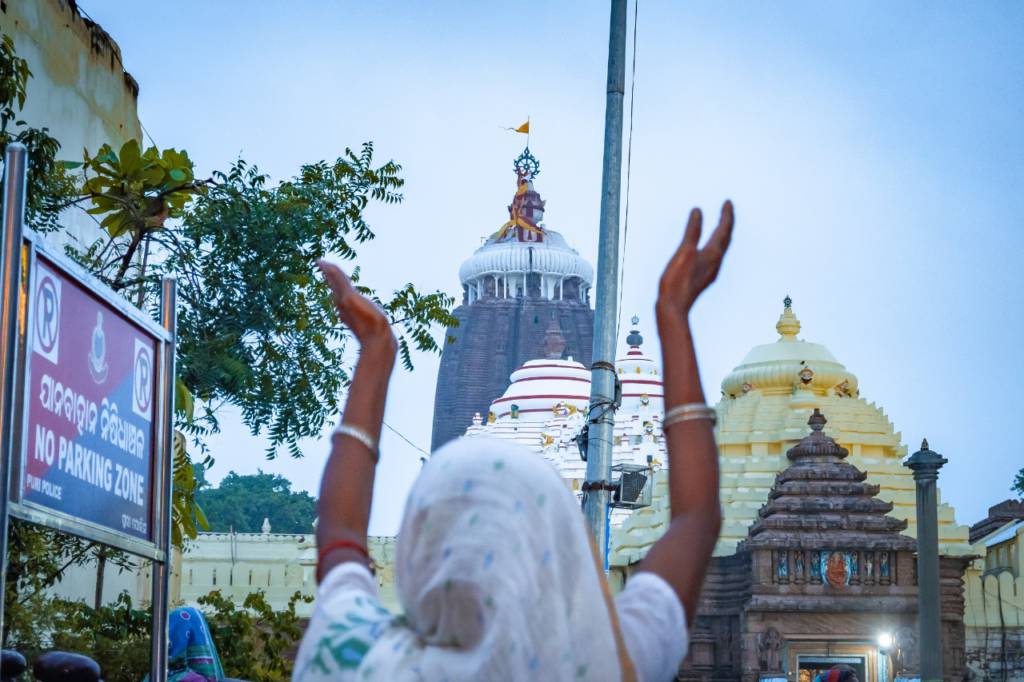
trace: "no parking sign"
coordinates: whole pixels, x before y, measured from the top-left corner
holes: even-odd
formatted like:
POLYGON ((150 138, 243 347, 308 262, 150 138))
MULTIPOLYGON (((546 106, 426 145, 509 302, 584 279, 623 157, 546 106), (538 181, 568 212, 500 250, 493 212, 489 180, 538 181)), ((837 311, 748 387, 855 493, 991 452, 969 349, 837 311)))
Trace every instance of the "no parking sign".
MULTIPOLYGON (((27 147, 11 142, 4 150, 3 209, 0 224, 0 466, 0 562, 6 564, 9 515, 131 552, 152 561, 150 678, 155 682, 168 679, 167 625, 171 528, 171 459, 176 313, 176 287, 174 277, 162 278, 159 323, 63 255, 47 246, 41 236, 23 228, 26 193, 27 147)), ((0 626, 4 618, 4 581, 0 580, 0 626)))
POLYGON ((155 388, 154 356, 157 343, 153 336, 57 267, 55 263, 39 256, 34 267, 28 344, 31 351, 26 364, 26 397, 23 462, 20 484, 21 501, 144 540, 152 539, 153 460, 156 431, 153 415, 155 388))

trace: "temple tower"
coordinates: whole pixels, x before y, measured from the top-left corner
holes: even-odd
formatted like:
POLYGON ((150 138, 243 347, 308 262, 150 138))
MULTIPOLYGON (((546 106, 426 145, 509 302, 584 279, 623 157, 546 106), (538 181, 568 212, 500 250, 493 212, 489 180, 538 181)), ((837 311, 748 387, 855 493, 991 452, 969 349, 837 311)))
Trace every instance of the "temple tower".
MULTIPOLYGON (((786 297, 776 327, 778 340, 755 346, 722 383, 722 396, 716 407, 718 418, 716 433, 721 469, 720 493, 724 518, 715 556, 731 555, 748 534, 768 496, 777 473, 787 466, 786 452, 804 437, 808 418, 816 408, 829 415, 831 436, 849 452, 849 462, 867 474, 867 481, 880 487, 878 498, 893 505, 891 516, 908 522, 904 534, 916 538, 916 504, 915 485, 910 471, 902 465, 908 453, 901 436, 880 406, 862 397, 858 378, 823 345, 800 338, 801 324, 793 309, 792 300, 786 297)), ((668 522, 667 482, 663 476, 654 489, 654 505, 633 515, 611 539, 612 565, 630 565, 642 559, 648 548, 661 535, 668 522)), ((957 524, 952 506, 940 502, 938 515, 940 552, 950 555, 971 555, 967 527, 957 524)))
POLYGON ((462 303, 454 312, 460 326, 448 330, 437 381, 433 425, 432 450, 465 433, 476 413, 487 414, 492 402, 503 394, 511 374, 527 361, 535 358, 574 359, 589 368, 592 350, 593 318, 589 294, 593 281, 593 268, 559 233, 547 228, 543 222, 545 204, 533 184, 541 166, 528 148, 515 160, 516 192, 508 209, 509 219, 483 243, 461 267, 462 303))

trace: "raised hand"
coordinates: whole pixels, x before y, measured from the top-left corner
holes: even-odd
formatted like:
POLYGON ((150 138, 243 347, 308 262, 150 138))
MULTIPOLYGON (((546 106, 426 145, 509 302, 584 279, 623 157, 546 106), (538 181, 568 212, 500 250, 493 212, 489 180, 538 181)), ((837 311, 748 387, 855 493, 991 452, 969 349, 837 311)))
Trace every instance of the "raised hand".
POLYGON ((698 248, 702 225, 702 213, 698 207, 691 211, 682 243, 670 260, 660 280, 658 307, 659 314, 673 314, 686 318, 693 304, 699 296, 717 277, 722 261, 731 239, 734 222, 733 204, 728 200, 723 203, 719 224, 703 248, 698 248))
POLYGON ((395 338, 387 318, 377 305, 362 295, 356 290, 348 276, 336 265, 320 258, 317 263, 331 291, 331 297, 342 323, 349 327, 364 350, 371 348, 390 351, 393 356, 397 346, 395 338))

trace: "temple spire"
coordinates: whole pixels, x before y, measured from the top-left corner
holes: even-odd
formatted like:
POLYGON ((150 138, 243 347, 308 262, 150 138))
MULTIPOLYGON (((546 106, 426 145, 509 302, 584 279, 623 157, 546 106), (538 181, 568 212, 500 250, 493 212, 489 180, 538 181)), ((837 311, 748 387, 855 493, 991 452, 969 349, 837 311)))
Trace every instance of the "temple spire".
POLYGON ((775 327, 784 341, 796 341, 801 325, 798 319, 795 315, 792 309, 792 300, 788 294, 784 299, 784 310, 775 327))

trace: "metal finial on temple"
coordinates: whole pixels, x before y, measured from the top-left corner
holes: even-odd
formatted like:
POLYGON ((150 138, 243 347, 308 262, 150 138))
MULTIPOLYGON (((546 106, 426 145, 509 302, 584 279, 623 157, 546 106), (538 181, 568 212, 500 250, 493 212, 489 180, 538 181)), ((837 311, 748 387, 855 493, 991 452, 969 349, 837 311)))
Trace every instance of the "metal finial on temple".
POLYGON ((530 180, 538 176, 540 171, 540 164, 538 159, 532 155, 527 146, 522 153, 515 160, 514 165, 514 169, 518 177, 523 180, 530 180))

